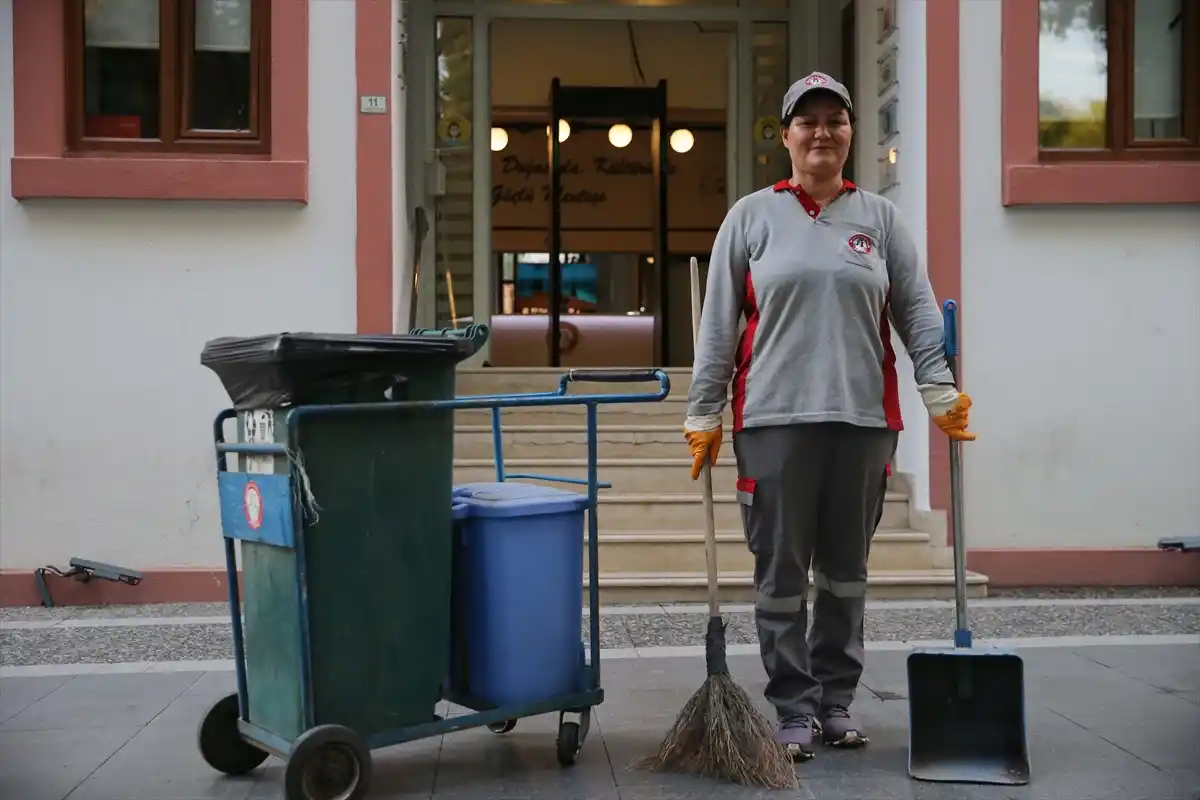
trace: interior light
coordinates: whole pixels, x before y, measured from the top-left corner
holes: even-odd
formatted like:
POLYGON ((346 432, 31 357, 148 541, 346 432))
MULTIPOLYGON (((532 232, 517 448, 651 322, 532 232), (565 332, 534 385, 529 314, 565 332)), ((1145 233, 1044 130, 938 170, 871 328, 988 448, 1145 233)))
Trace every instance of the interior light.
MULTIPOLYGON (((569 123, 564 119, 560 119, 558 127, 558 140, 560 143, 565 141, 569 138, 571 131, 569 123)), ((546 131, 548 137, 550 134, 550 126, 547 126, 546 131)))
POLYGON ((897 162, 898 152, 896 148, 889 149, 887 157, 889 164, 896 164, 897 162))
POLYGON ((694 145, 694 137, 690 130, 686 129, 676 129, 670 136, 669 142, 671 149, 680 154, 690 151, 694 145))
POLYGON ((631 143, 633 136, 631 128, 625 124, 615 124, 609 129, 608 138, 611 145, 617 148, 623 148, 627 146, 631 143))
POLYGON ((503 150, 507 145, 509 141, 509 137, 505 129, 500 127, 492 127, 490 137, 490 147, 493 152, 498 152, 503 150))

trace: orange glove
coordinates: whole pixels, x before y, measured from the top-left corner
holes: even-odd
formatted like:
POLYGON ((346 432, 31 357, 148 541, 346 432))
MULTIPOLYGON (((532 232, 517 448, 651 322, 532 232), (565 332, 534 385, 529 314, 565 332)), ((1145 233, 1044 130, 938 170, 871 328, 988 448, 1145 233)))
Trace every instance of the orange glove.
POLYGON ((971 398, 966 393, 959 393, 956 404, 944 414, 932 417, 934 423, 953 440, 960 441, 972 441, 976 440, 976 434, 967 431, 969 410, 972 404, 971 398))
POLYGON ((685 430, 685 435, 693 460, 691 474, 692 480, 697 480, 705 462, 715 465, 722 442, 722 428, 719 424, 715 429, 701 431, 685 430))

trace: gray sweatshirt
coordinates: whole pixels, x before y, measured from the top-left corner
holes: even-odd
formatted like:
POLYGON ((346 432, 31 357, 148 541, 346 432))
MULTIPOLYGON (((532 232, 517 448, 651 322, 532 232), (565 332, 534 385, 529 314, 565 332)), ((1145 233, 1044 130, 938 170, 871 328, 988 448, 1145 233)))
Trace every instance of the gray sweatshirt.
POLYGON ((803 190, 783 182, 741 198, 727 214, 716 237, 709 266, 688 408, 690 417, 722 413, 731 377, 734 428, 835 421, 868 427, 903 429, 889 322, 890 318, 913 361, 917 384, 954 384, 944 356, 942 317, 925 269, 893 202, 846 182, 844 190, 822 211, 803 190), (747 326, 739 339, 739 320, 744 314, 747 326))

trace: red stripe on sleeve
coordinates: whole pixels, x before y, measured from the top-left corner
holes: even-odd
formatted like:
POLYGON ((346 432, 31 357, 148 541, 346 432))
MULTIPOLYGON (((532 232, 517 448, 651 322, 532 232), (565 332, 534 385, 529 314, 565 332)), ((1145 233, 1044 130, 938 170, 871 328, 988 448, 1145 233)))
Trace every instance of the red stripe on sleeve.
POLYGON ((897 431, 904 430, 898 390, 898 380, 895 366, 896 358, 892 344, 888 313, 890 305, 890 290, 880 317, 879 332, 884 351, 884 357, 881 365, 883 382, 882 406, 886 421, 889 429, 897 431))
POLYGON ((743 311, 748 322, 738 343, 732 398, 733 429, 735 433, 743 428, 746 384, 753 356, 753 346, 759 315, 751 274, 747 269, 746 278, 745 297, 743 311))

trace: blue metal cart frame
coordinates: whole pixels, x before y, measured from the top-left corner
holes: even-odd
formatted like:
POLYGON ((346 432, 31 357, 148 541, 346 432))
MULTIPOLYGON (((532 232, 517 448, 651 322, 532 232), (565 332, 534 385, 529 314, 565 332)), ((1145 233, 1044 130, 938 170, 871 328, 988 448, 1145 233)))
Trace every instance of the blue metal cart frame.
MULTIPOLYGON (((472 698, 446 696, 448 700, 475 710, 473 714, 444 718, 366 737, 361 744, 371 750, 456 731, 485 726, 498 733, 511 731, 514 720, 559 711, 559 761, 568 766, 584 742, 589 728, 591 708, 602 703, 604 695, 600 679, 598 490, 611 487, 598 479, 597 411, 600 404, 626 404, 661 401, 670 394, 670 379, 662 369, 616 370, 572 369, 563 374, 555 391, 525 394, 463 396, 447 400, 299 406, 287 412, 286 439, 283 443, 226 443, 223 426, 238 414, 232 408, 219 413, 213 424, 218 474, 227 473, 227 455, 289 457, 303 451, 298 430, 303 419, 320 416, 347 416, 385 412, 412 413, 441 410, 491 409, 497 481, 518 478, 559 482, 587 486, 590 658, 583 664, 586 690, 518 706, 493 708, 472 698), (586 409, 587 479, 528 474, 505 474, 501 418, 502 409, 581 405, 586 409), (634 394, 568 394, 571 383, 658 383, 657 392, 634 394), (564 758, 562 736, 565 727, 573 724, 573 750, 564 758), (579 723, 565 722, 565 714, 578 714, 579 723)), ((303 514, 297 494, 287 489, 291 499, 290 530, 282 531, 280 545, 294 547, 297 553, 295 583, 300 635, 301 707, 306 733, 292 743, 255 724, 248 716, 246 667, 236 546, 238 539, 263 541, 261 533, 227 529, 223 531, 237 690, 236 732, 242 740, 263 753, 290 759, 303 739, 315 729, 311 676, 311 658, 303 514)), ((295 475, 279 475, 277 483, 294 481, 295 475)), ((346 797, 358 798, 367 791, 364 787, 346 797)), ((254 475, 255 479, 277 477, 254 475)))

